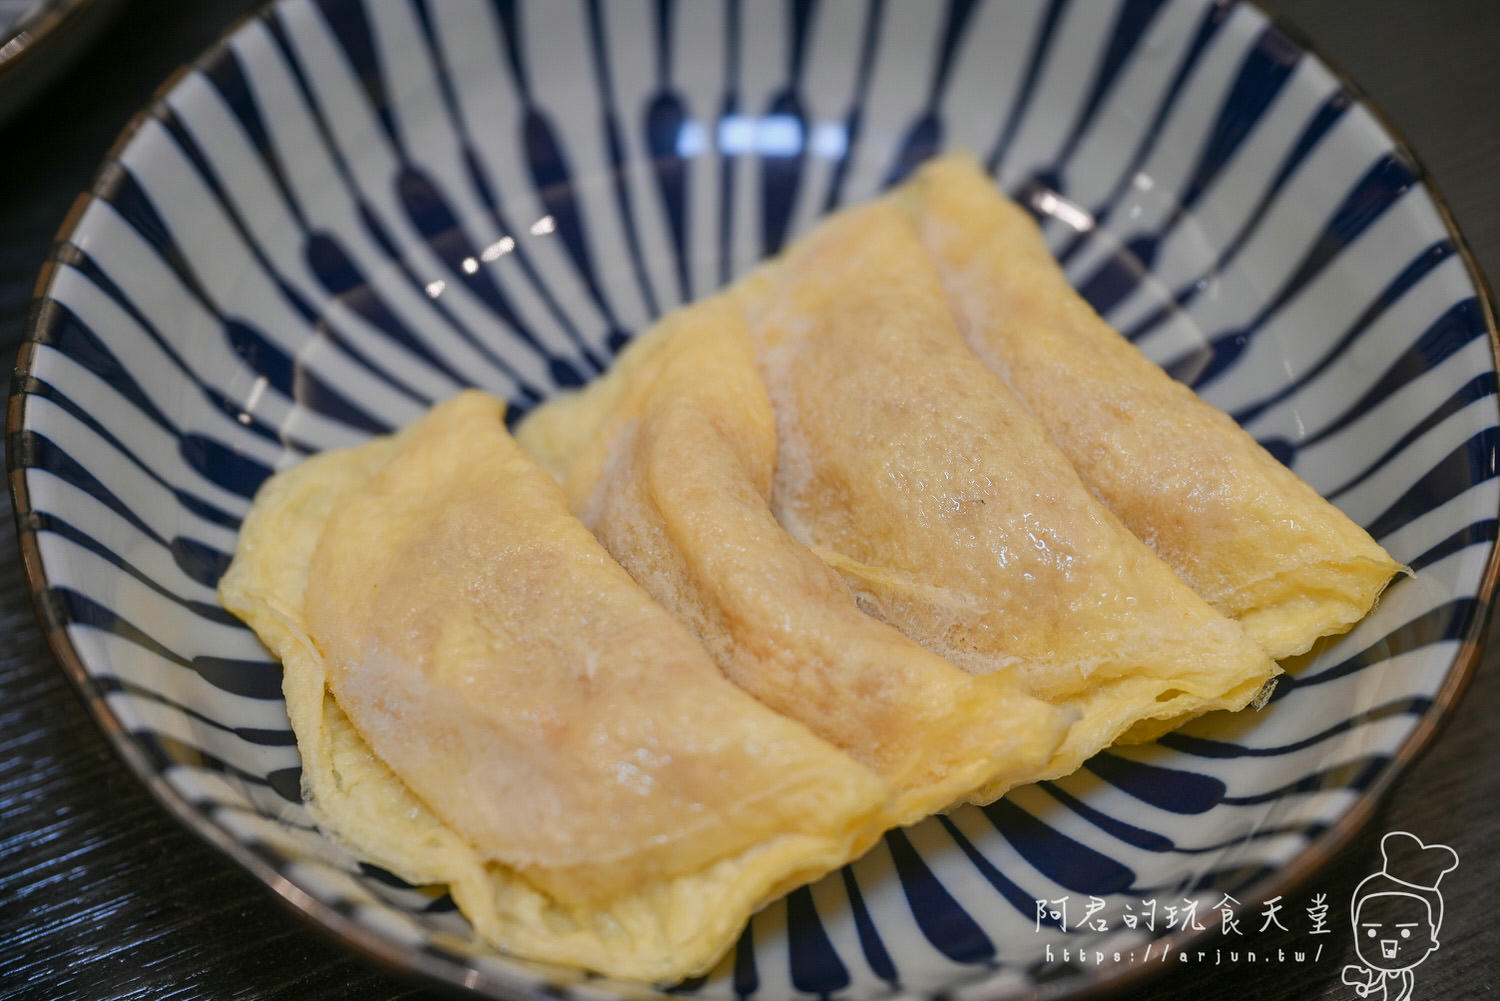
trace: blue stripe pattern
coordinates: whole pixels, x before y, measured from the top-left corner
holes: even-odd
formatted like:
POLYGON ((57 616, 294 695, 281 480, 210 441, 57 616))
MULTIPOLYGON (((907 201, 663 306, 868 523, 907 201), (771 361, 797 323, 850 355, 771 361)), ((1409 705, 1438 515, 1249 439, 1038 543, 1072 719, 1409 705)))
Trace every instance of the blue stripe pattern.
POLYGON ((398 427, 468 384, 507 398, 513 420, 556 391, 588 382, 652 318, 735 277, 838 207, 872 196, 942 149, 969 147, 1038 218, 1076 288, 1146 353, 1226 411, 1416 571, 1393 586, 1368 620, 1299 660, 1258 717, 1203 718, 1151 745, 1110 748, 1077 773, 890 834, 865 857, 759 914, 719 971, 662 990, 706 999, 1017 993, 1111 975, 1043 960, 1049 944, 1129 951, 1149 938, 1117 917, 1142 896, 1255 900, 1385 772, 1442 694, 1481 617, 1497 530, 1499 429, 1489 314, 1417 168, 1341 83, 1251 6, 1216 0, 755 0, 280 0, 186 73, 142 120, 60 246, 36 319, 10 453, 21 474, 21 523, 42 556, 42 616, 72 644, 102 705, 165 791, 326 909, 383 937, 391 960, 503 997, 565 996, 579 975, 515 965, 472 945, 450 898, 357 862, 321 837, 299 802, 300 767, 281 701, 279 667, 213 597, 254 491, 276 468, 398 427), (1112 927, 1088 933, 1036 913, 1037 900, 1103 898, 1112 927))

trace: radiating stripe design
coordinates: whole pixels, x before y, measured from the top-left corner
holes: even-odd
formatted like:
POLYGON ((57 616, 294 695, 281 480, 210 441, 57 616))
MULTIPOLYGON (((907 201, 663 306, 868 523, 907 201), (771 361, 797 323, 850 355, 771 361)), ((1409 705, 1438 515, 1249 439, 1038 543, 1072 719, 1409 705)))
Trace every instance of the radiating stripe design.
POLYGON ((467 928, 447 896, 360 865, 319 836, 300 805, 298 760, 280 696, 280 669, 213 597, 241 519, 264 478, 308 454, 395 428, 468 384, 508 398, 515 418, 554 392, 588 381, 653 317, 729 281, 838 206, 869 197, 942 149, 971 148, 1039 217, 1075 285, 1147 353, 1227 411, 1417 572, 1393 587, 1369 619, 1297 666, 1257 717, 1201 720, 1151 746, 1111 748, 1074 775, 890 834, 865 857, 762 911, 720 971, 670 989, 703 998, 1006 996, 1043 981, 1089 983, 1112 973, 1045 962, 1047 945, 1139 950, 1153 933, 1118 920, 1144 897, 1252 901, 1386 777, 1424 716, 1440 709, 1482 615, 1500 508, 1496 380, 1487 310, 1417 168, 1330 72, 1249 5, 1203 0, 491 0, 281 0, 184 74, 139 123, 57 251, 26 357, 11 444, 23 530, 45 573, 38 602, 75 652, 92 695, 160 789, 242 847, 247 865, 310 894, 313 915, 398 963, 502 997, 568 992, 579 973, 544 974, 460 945, 467 928), (1106 901, 1107 931, 1073 930, 1089 895, 1106 901), (1067 932, 1035 905, 1071 897, 1067 932))

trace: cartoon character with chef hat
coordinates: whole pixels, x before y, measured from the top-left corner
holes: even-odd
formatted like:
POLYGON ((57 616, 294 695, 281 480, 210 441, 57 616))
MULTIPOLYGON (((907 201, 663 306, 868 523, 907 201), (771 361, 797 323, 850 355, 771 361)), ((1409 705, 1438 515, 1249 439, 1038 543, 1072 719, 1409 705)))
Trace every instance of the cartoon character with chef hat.
POLYGON ((1443 899, 1437 887, 1441 879, 1459 865, 1457 853, 1446 845, 1426 845, 1408 832, 1393 831, 1381 838, 1382 868, 1364 879, 1353 892, 1352 909, 1357 955, 1363 965, 1346 965, 1341 973, 1343 982, 1354 987, 1359 998, 1381 998, 1385 1001, 1409 1001, 1414 991, 1414 968, 1439 947, 1438 934, 1443 919, 1443 899))

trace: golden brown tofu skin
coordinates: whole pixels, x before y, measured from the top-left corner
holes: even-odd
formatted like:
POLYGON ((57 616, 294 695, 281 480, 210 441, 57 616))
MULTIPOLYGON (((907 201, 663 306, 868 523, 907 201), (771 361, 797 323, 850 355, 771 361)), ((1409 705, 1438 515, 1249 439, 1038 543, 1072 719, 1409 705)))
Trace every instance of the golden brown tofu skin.
POLYGON ((701 640, 730 679, 773 709, 798 720, 889 780, 896 788, 890 824, 911 823, 983 788, 997 792, 1039 774, 1060 741, 1071 716, 1025 694, 1012 679, 970 676, 860 610, 841 578, 778 524, 769 508, 777 438, 771 406, 756 369, 741 307, 720 295, 677 311, 632 345, 605 378, 578 397, 538 409, 518 429, 517 440, 559 469, 575 512, 641 585, 701 640))
POLYGON ((936 271, 900 207, 887 199, 834 216, 738 288, 775 416, 779 449, 772 501, 780 522, 840 572, 864 609, 953 663, 979 674, 1003 673, 1021 680, 1031 693, 1080 716, 1039 778, 1063 775, 1140 721, 1247 705, 1277 669, 1239 625, 1214 611, 1097 501, 1022 402, 970 350, 955 324, 936 271))
POLYGON ((569 512, 557 484, 519 450, 505 430, 499 401, 468 392, 438 407, 398 437, 311 459, 267 482, 247 521, 220 595, 283 658, 288 709, 303 757, 305 787, 315 818, 357 854, 416 882, 446 882, 481 936, 515 954, 635 979, 672 981, 705 970, 730 946, 754 907, 860 853, 878 836, 890 791, 883 780, 800 725, 765 708, 724 679, 702 646, 644 593, 569 512))
POLYGON ((1070 286, 1028 213, 1001 194, 970 156, 947 156, 924 166, 898 194, 937 267, 952 310, 971 347, 1044 424, 1053 441, 1107 506, 1216 609, 1237 620, 1278 660, 1305 651, 1322 635, 1345 631, 1367 613, 1400 565, 1361 529, 1257 444, 1234 421, 1174 380, 1104 322, 1070 286))

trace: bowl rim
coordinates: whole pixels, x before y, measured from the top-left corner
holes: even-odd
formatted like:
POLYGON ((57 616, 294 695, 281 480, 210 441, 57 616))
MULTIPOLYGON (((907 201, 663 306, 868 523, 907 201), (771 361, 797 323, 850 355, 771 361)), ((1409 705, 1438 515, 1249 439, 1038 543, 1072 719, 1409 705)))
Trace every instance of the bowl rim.
MULTIPOLYGON (((167 94, 190 72, 207 68, 223 55, 233 37, 251 23, 264 18, 281 0, 266 0, 230 22, 202 53, 177 68, 153 91, 148 103, 131 117, 107 151, 89 187, 75 198, 59 228, 33 288, 24 337, 14 365, 6 418, 6 466, 26 586, 46 644, 113 749, 161 807, 191 833, 248 872, 301 921, 397 975, 425 977, 451 988, 478 990, 511 1001, 551 1001, 572 996, 568 986, 533 985, 520 973, 466 964, 459 955, 402 943, 361 923, 298 886, 271 863, 214 821, 167 782, 109 708, 67 634, 68 619, 52 600, 38 540, 40 517, 32 506, 19 448, 35 359, 54 306, 50 294, 58 265, 72 261, 71 240, 88 205, 112 195, 125 173, 120 157, 142 125, 165 114, 167 94)), ((1431 746, 1469 686, 1481 660, 1500 576, 1500 540, 1494 541, 1476 592, 1477 607, 1441 684, 1405 739, 1348 808, 1318 834, 1287 864, 1253 884, 1235 910, 1241 914, 1296 889, 1347 849, 1410 766, 1431 746)), ((1244 6, 1255 10, 1304 54, 1318 60, 1351 99, 1368 111, 1399 160, 1424 188, 1464 268, 1485 324, 1494 368, 1500 373, 1500 313, 1493 292, 1435 181, 1404 135, 1365 90, 1305 34, 1270 5, 1276 0, 1205 0, 1225 7, 1244 6)), ((1097 966, 1050 982, 975 994, 971 1001, 1084 1001, 1149 982, 1162 974, 1164 963, 1097 966)), ((1174 932, 1151 940, 1170 950, 1186 951, 1218 936, 1215 927, 1174 932)), ((930 998, 943 994, 901 990, 893 998, 930 998)))
POLYGON ((110 21, 122 5, 122 0, 36 0, 35 4, 26 10, 13 22, 0 30, 0 86, 4 101, 0 105, 0 125, 24 114, 41 94, 57 80, 67 67, 110 21), (46 58, 38 57, 39 50, 46 58))
POLYGON ((93 0, 36 0, 35 4, 23 12, 19 17, 0 33, 0 72, 11 72, 67 23, 78 16, 93 0), (9 43, 24 38, 20 46, 10 49, 9 43))

